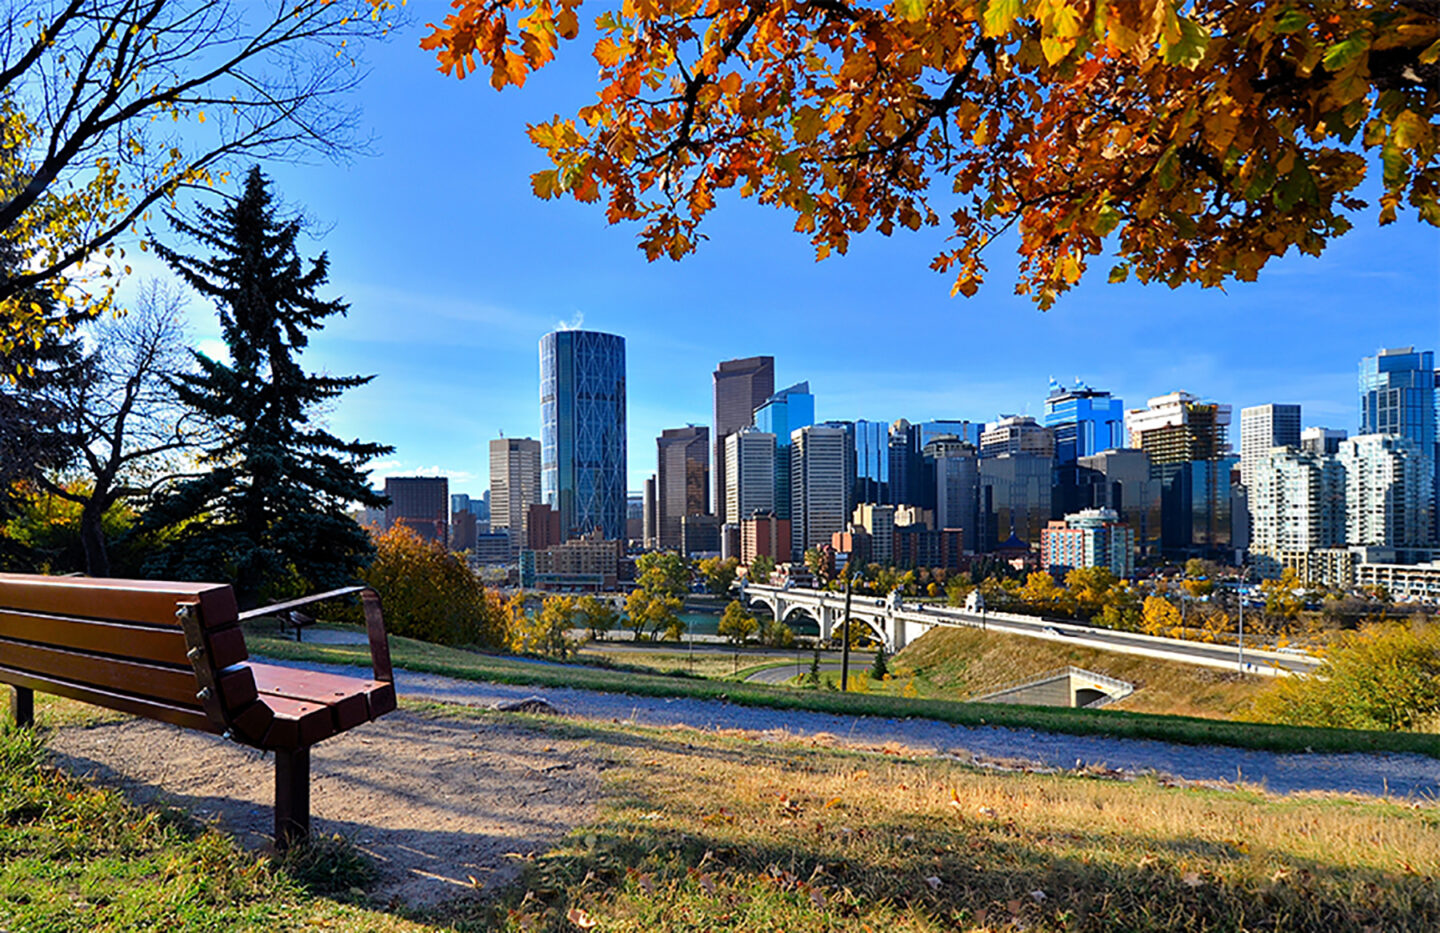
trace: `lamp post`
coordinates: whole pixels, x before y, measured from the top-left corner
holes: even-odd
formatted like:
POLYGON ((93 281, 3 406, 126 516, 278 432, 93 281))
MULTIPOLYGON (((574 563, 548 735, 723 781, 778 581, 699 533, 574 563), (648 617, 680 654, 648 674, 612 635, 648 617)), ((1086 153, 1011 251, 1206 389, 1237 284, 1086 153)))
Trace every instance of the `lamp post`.
POLYGON ((850 618, 852 585, 851 584, 851 575, 847 564, 844 612, 844 617, 842 623, 842 685, 841 692, 848 692, 848 675, 850 644, 850 618))
POLYGON ((1238 621, 1237 662, 1240 672, 1244 672, 1243 639, 1244 634, 1243 623, 1245 569, 1242 565, 1240 585, 1237 589, 1238 609, 1238 621))

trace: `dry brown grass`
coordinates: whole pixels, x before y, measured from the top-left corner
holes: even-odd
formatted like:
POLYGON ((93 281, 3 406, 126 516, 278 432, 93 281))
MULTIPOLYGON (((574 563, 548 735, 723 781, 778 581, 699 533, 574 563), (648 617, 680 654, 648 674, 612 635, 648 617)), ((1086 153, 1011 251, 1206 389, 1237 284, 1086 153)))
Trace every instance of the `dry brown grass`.
POLYGON ((1063 642, 960 628, 935 628, 908 646, 891 661, 892 679, 886 690, 896 693, 912 680, 918 696, 959 700, 981 695, 1055 668, 1072 665, 1129 681, 1137 686, 1136 692, 1110 709, 1229 719, 1239 718, 1270 681, 1265 679, 1175 662, 1103 651, 1063 642))
POLYGON ((654 933, 697 930, 854 931, 1019 930, 1290 930, 1294 931, 1431 930, 1440 928, 1440 811, 1337 798, 1275 799, 1253 791, 1220 791, 1069 776, 983 773, 952 763, 837 751, 818 744, 779 746, 740 736, 716 737, 685 730, 583 727, 614 764, 608 774, 614 797, 602 819, 532 866, 520 891, 488 914, 447 918, 465 927, 563 930, 594 921, 597 929, 654 933))

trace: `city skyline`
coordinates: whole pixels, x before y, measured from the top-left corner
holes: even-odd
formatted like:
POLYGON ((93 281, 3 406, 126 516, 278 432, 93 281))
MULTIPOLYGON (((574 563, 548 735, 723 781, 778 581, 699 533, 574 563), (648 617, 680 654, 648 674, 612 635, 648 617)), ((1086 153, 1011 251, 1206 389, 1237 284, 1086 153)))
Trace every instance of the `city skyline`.
MULTIPOLYGON (((664 428, 712 422, 712 372, 721 360, 774 355, 776 387, 808 380, 816 397, 816 420, 967 419, 990 422, 1004 412, 1041 418, 1049 378, 1068 386, 1077 377, 1135 406, 1178 388, 1240 409, 1270 402, 1301 404, 1306 426, 1359 427, 1355 393, 1358 360, 1384 347, 1440 348, 1440 234, 1408 215, 1381 229, 1367 212, 1319 258, 1290 255, 1264 268, 1258 282, 1211 289, 1104 284, 1105 261, 1048 313, 1011 294, 1015 242, 995 241, 989 281, 974 299, 949 298, 949 279, 926 268, 944 239, 940 231, 854 237, 849 252, 818 263, 788 216, 724 194, 697 255, 648 263, 635 247, 637 228, 609 225, 595 206, 535 199, 527 179, 544 161, 525 137, 525 125, 571 109, 593 83, 593 61, 583 54, 565 54, 518 93, 496 94, 443 77, 416 44, 423 29, 412 25, 371 50, 361 130, 375 135, 374 155, 341 166, 265 164, 285 204, 303 210, 316 237, 300 244, 307 255, 329 252, 332 284, 325 293, 349 301, 352 310, 315 337, 305 359, 318 369, 379 374, 372 384, 347 394, 328 419, 340 436, 375 437, 396 445, 396 455, 373 464, 375 486, 388 475, 448 475, 456 492, 478 493, 487 486, 489 441, 501 435, 540 438, 536 343, 562 323, 625 336, 628 348, 628 489, 637 491, 655 466, 647 452, 664 428), (456 155, 486 149, 486 173, 471 177, 456 155)), ((192 298, 188 313, 197 343, 213 351, 219 334, 213 308, 192 298)), ((137 281, 165 271, 150 253, 131 252, 137 281)), ((154 237, 174 240, 162 221, 154 237)))

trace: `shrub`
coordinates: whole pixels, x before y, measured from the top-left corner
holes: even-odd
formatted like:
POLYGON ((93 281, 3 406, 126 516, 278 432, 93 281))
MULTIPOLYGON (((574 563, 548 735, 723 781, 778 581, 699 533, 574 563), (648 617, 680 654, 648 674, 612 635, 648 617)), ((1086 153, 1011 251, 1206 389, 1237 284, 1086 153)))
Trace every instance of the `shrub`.
POLYGON ((412 528, 400 524, 376 538, 376 558, 360 575, 362 580, 378 592, 384 605, 387 629, 393 634, 452 646, 471 645, 499 649, 505 642, 504 616, 498 597, 483 587, 460 556, 447 551, 442 545, 422 540, 412 528))
POLYGON ((1440 711, 1440 626, 1432 624, 1411 625, 1388 623, 1368 625, 1357 632, 1345 633, 1329 651, 1324 663, 1310 676, 1279 679, 1271 689, 1257 699, 1255 718, 1289 724, 1392 731, 1413 729, 1440 711))

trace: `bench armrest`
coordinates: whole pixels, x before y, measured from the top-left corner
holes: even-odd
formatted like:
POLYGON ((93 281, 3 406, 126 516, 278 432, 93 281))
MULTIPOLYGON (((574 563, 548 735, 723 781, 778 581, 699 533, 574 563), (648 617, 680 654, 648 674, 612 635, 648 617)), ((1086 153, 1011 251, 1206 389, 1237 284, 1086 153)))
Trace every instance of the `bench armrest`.
POLYGON ((384 625, 381 603, 378 593, 367 587, 362 589, 361 596, 372 659, 373 676, 376 681, 393 683, 394 679, 386 631, 384 625))
POLYGON ((369 588, 362 586, 350 586, 279 603, 253 609, 240 613, 237 619, 242 622, 252 619, 274 615, 310 604, 326 601, 363 592, 369 588))
POLYGON ((273 615, 307 605, 356 594, 361 596, 372 660, 374 680, 392 683, 394 679, 380 599, 378 593, 366 586, 350 586, 251 610, 239 614, 239 621, 273 615))

